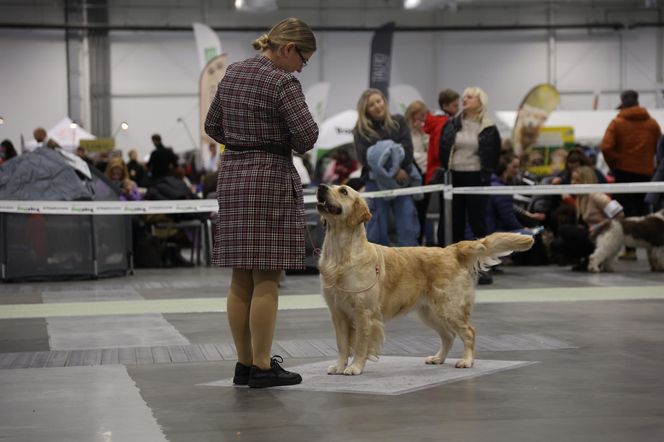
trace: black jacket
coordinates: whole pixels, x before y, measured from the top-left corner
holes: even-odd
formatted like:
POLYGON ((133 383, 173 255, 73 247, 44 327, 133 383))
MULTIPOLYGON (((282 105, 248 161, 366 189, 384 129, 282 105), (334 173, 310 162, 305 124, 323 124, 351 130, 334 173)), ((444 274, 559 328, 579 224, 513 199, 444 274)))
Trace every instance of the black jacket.
MULTIPOLYGON (((490 124, 482 129, 478 135, 479 153, 481 168, 480 172, 482 185, 490 185, 491 176, 495 171, 497 167, 500 155, 501 147, 501 139, 498 130, 494 124, 490 124)), ((449 169, 450 156, 456 137, 457 132, 462 129, 462 118, 461 114, 447 121, 444 127, 440 138, 439 151, 439 157, 442 169, 449 169)))
POLYGON ((362 137, 354 128, 353 133, 357 158, 363 166, 363 175, 368 172, 369 168, 367 161, 367 152, 369 148, 380 140, 389 139, 403 146, 405 155, 400 167, 407 170, 413 162, 413 148, 411 134, 404 117, 398 114, 393 114, 392 117, 398 125, 398 129, 394 130, 384 127, 382 123, 374 123, 374 130, 378 133, 378 138, 374 139, 369 139, 362 137))

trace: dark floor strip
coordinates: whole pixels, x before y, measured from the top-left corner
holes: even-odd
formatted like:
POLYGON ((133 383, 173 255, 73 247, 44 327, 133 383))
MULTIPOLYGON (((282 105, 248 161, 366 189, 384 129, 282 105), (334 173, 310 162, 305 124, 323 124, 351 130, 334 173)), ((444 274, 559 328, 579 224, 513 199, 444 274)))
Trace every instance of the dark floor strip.
MULTIPOLYGON (((0 353, 0 369, 110 365, 110 364, 139 365, 235 360, 236 356, 232 343, 208 343, 201 344, 81 350, 0 353)), ((477 340, 476 347, 478 351, 520 351, 576 348, 572 345, 551 337, 530 334, 514 335, 480 336, 477 340)), ((336 344, 334 339, 315 339, 311 340, 278 340, 273 344, 273 353, 288 358, 309 358, 332 357, 336 356, 336 344)), ((428 355, 435 353, 441 344, 437 337, 425 336, 407 336, 396 338, 388 338, 380 354, 394 356, 428 355)), ((451 351, 452 356, 462 350, 462 343, 457 339, 451 351)))

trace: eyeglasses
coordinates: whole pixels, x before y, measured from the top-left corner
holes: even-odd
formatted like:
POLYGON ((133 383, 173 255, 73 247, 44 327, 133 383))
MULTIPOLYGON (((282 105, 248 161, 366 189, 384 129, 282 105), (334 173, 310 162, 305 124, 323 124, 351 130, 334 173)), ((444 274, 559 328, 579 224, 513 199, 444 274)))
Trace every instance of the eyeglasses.
POLYGON ((306 67, 308 63, 308 60, 304 58, 304 57, 301 52, 297 46, 294 46, 295 49, 300 58, 302 63, 302 67, 306 67))

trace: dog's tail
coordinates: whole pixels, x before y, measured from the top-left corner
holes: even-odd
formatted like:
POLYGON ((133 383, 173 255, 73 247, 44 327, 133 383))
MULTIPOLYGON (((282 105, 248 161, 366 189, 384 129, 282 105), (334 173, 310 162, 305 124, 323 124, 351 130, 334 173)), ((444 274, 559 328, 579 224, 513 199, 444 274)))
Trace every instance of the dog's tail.
POLYGON ((498 232, 477 240, 471 241, 462 241, 455 244, 459 260, 467 264, 476 270, 486 271, 490 267, 500 263, 499 258, 510 254, 516 251, 524 251, 530 249, 534 242, 533 237, 528 235, 502 232, 498 232))

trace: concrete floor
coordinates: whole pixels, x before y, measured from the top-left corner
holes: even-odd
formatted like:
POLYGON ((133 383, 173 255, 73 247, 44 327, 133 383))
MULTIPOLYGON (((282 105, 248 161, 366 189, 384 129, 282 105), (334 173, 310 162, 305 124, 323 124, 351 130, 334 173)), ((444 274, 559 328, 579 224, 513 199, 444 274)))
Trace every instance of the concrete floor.
MULTIPOLYGON (((486 367, 507 360, 511 367, 485 371, 476 366, 460 379, 444 378, 444 371, 459 373, 454 368, 425 366, 422 359, 437 349, 434 335, 413 314, 388 323, 384 358, 368 365, 362 377, 306 377, 299 389, 253 389, 226 387, 235 362, 224 306, 230 272, 220 269, 142 270, 129 277, 93 281, 0 284, 0 440, 25 441, 329 441, 463 440, 468 441, 664 441, 664 274, 650 273, 643 256, 636 262, 619 262, 617 274, 579 274, 560 267, 505 267, 492 286, 479 286, 473 321, 478 333, 477 357, 486 367), (378 390, 368 393, 358 387, 369 383, 378 390), (328 380, 337 384, 331 391, 321 384, 328 380)), ((280 310, 274 350, 284 356, 287 368, 299 367, 315 374, 319 363, 333 359, 333 332, 326 309, 321 307, 317 275, 289 275, 282 284, 281 296, 289 310, 280 310)), ((451 357, 459 357, 459 346, 454 347, 451 357)))

